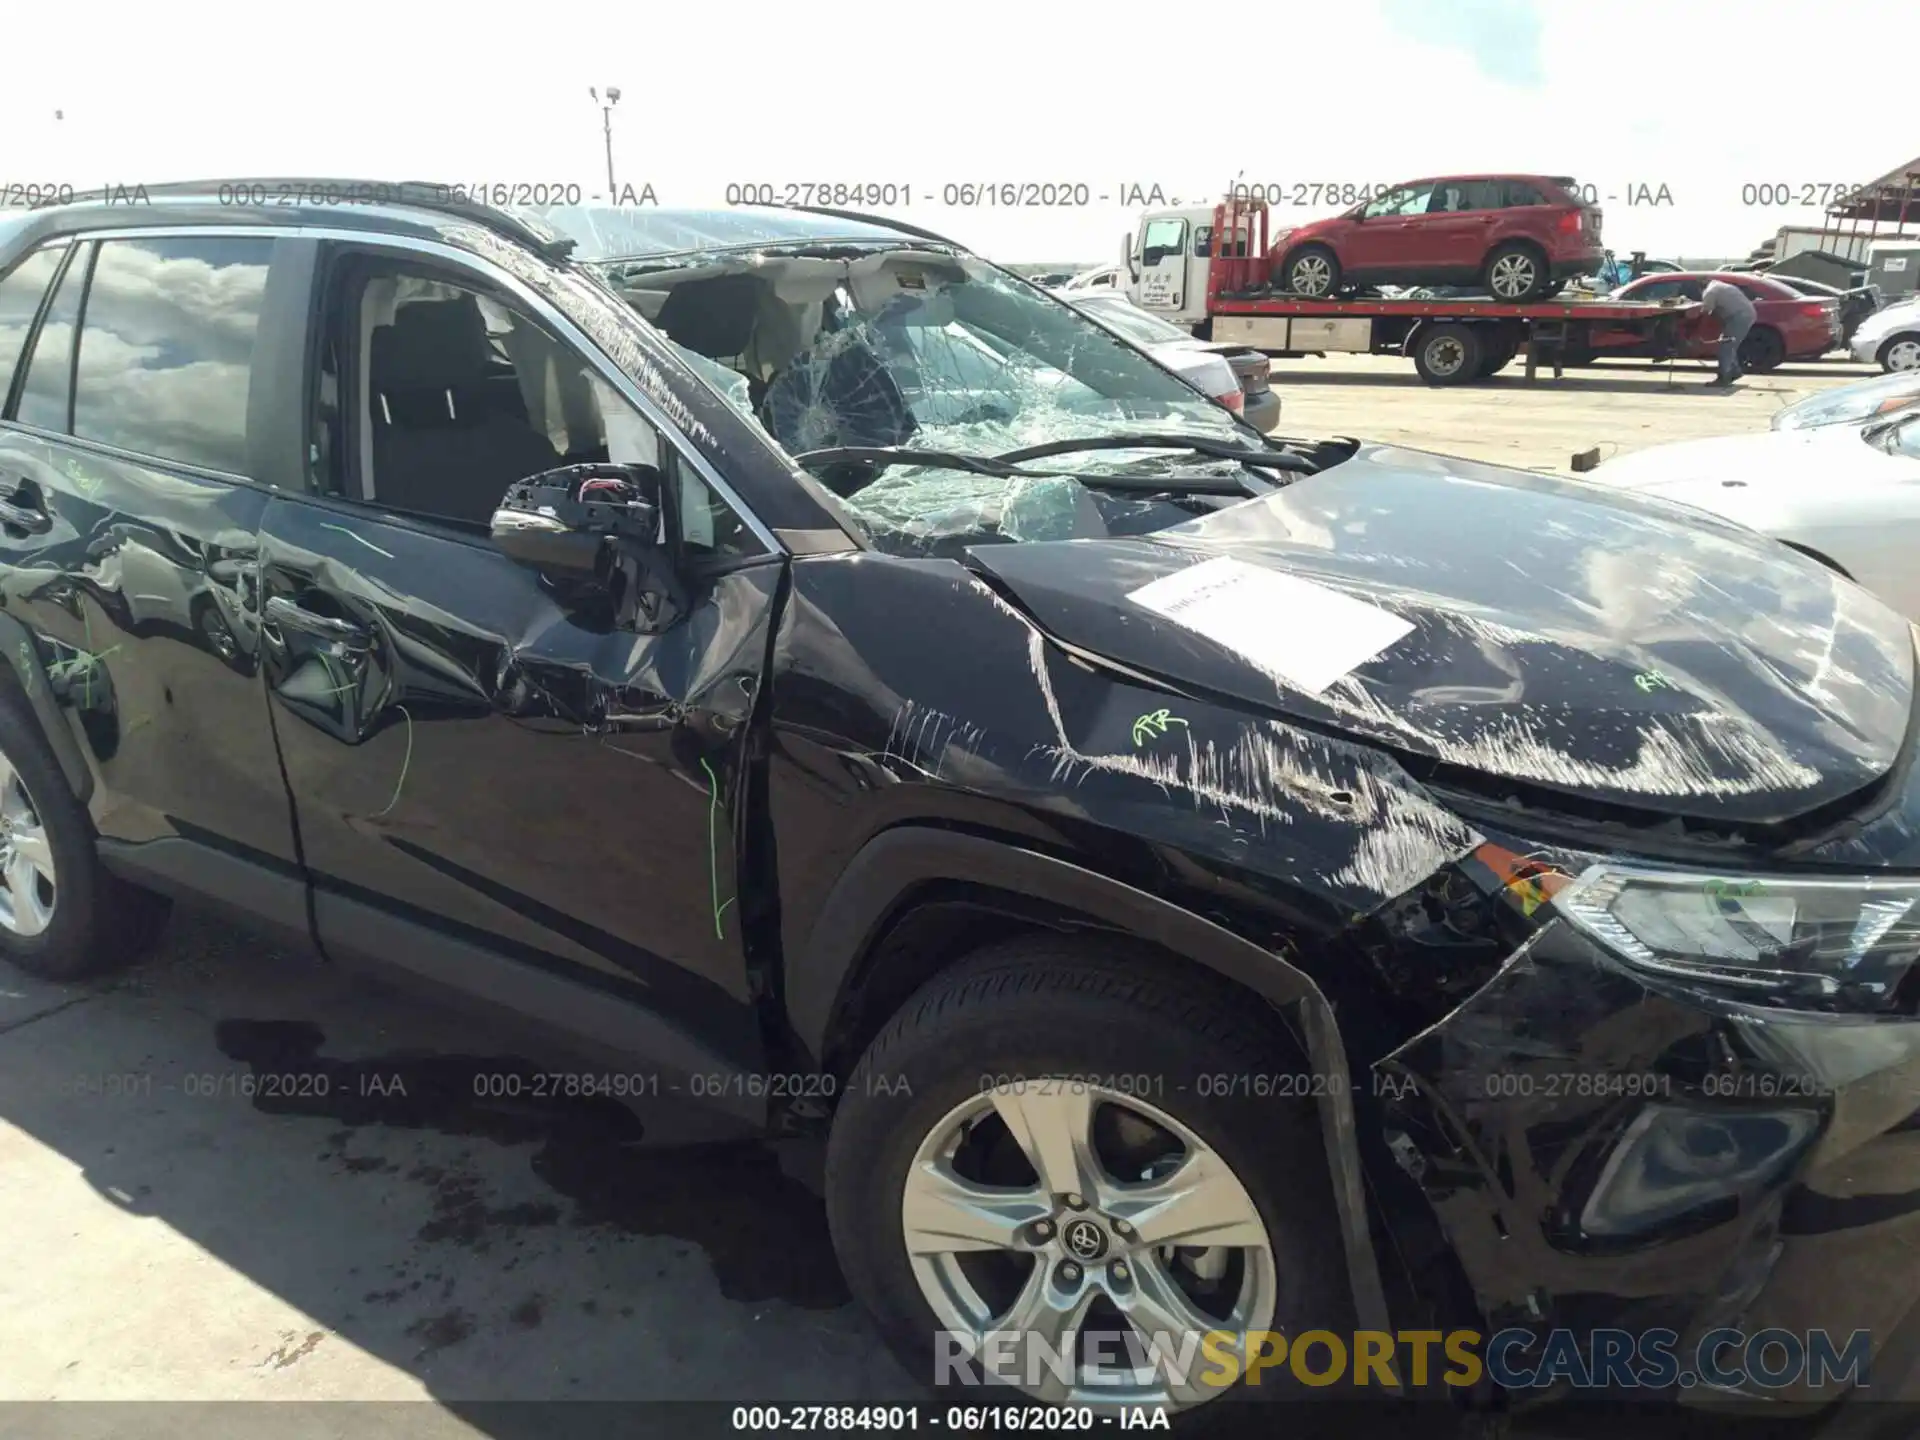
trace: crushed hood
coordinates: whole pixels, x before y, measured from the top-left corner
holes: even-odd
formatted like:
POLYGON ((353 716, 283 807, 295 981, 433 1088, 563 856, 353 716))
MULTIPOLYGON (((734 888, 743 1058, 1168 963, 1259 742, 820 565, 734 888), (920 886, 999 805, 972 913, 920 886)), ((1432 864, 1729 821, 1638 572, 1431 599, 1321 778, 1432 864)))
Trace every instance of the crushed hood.
POLYGON ((1887 774, 1902 747, 1912 709, 1914 644, 1909 624, 1863 591, 1767 539, 1682 507, 1604 487, 1397 448, 1364 446, 1350 461, 1276 492, 1146 537, 974 546, 970 557, 1059 641, 1131 668, 1486 775, 1648 812, 1751 825, 1787 820, 1839 801, 1887 774), (1303 638, 1276 612, 1261 657, 1188 628, 1128 597, 1152 582, 1219 556, 1272 570, 1388 612, 1411 628, 1317 691, 1282 677, 1268 648, 1303 638))

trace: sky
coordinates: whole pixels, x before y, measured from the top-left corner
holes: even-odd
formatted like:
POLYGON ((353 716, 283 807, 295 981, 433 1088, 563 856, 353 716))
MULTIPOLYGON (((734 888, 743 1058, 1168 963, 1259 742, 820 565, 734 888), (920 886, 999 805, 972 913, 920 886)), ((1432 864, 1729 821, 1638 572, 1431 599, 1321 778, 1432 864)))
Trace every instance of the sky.
POLYGON ((1904 111, 1875 101, 1876 55, 1914 54, 1920 9, 1912 0, 1744 0, 1342 0, 1341 5, 1275 0, 1239 8, 970 0, 966 7, 869 3, 690 5, 580 0, 539 9, 426 7, 341 0, 299 13, 223 0, 153 7, 108 0, 88 7, 82 41, 65 6, 18 6, 7 22, 11 55, 59 57, 60 63, 11 65, 0 98, 0 184, 126 185, 230 175, 311 175, 572 187, 588 202, 607 193, 601 110, 589 87, 622 89, 611 117, 616 182, 673 207, 719 207, 759 186, 892 186, 894 204, 859 205, 920 223, 1005 263, 1112 260, 1154 186, 1168 202, 1212 203, 1235 178, 1276 188, 1275 224, 1297 223, 1344 208, 1325 196, 1421 176, 1487 170, 1571 175, 1595 186, 1612 249, 1691 258, 1743 255, 1783 225, 1818 223, 1820 193, 1862 182, 1920 154, 1920 128, 1874 118, 1904 111), (977 193, 1000 185, 1051 186, 1063 205, 988 205, 977 193))

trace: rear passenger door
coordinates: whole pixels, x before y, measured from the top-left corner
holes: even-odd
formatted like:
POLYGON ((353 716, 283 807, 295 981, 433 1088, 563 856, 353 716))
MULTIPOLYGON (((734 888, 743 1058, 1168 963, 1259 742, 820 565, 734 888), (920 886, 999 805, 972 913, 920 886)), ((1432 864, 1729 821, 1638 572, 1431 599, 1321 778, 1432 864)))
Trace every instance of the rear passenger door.
POLYGON ((330 955, 398 965, 435 984, 476 994, 704 1079, 759 1064, 745 937, 758 893, 741 882, 752 718, 768 657, 785 556, 714 488, 689 443, 534 292, 478 256, 422 241, 403 249, 369 241, 328 243, 321 265, 311 396, 310 489, 276 498, 263 520, 264 666, 313 891, 314 926, 330 955), (491 540, 488 522, 510 483, 569 463, 652 463, 675 485, 685 608, 670 624, 624 625, 604 604, 507 557, 491 540))
POLYGON ((1490 236, 1500 210, 1500 187, 1497 181, 1449 180, 1436 183, 1427 213, 1418 228, 1425 265, 1442 268, 1450 275, 1467 281, 1477 274, 1490 246, 1490 236))
POLYGON ((110 231, 46 243, 0 281, 0 325, 19 358, 0 419, 0 580, 7 613, 22 621, 66 704, 95 780, 89 803, 107 865, 140 880, 215 891, 304 936, 305 904, 290 815, 258 666, 257 531, 274 483, 283 426, 297 417, 297 372, 313 246, 253 230, 110 231))

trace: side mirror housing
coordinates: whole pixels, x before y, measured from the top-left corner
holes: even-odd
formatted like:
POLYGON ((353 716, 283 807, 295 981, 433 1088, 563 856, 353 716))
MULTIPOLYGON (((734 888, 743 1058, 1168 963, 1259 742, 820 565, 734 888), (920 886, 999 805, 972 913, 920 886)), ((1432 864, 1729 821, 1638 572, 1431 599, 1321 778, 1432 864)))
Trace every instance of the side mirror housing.
POLYGON ((666 627, 684 610, 684 599, 671 554, 661 541, 663 517, 668 516, 669 488, 660 470, 647 464, 585 464, 543 472, 512 485, 491 517, 490 536, 503 553, 557 581, 594 587, 614 599, 622 623, 637 623, 650 630, 666 627))

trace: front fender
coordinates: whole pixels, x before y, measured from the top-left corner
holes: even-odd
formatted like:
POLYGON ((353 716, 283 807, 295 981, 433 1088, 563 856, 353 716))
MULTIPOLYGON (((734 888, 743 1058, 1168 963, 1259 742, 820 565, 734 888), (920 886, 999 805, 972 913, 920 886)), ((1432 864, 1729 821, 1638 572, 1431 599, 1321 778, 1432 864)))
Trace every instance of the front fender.
POLYGON ((884 831, 860 849, 825 899, 805 943, 788 960, 788 1014, 796 1036, 814 1056, 823 1056, 862 960, 918 886, 955 878, 1098 918, 1108 927, 1185 956, 1265 998, 1293 1018, 1314 1074, 1327 1077, 1317 1102, 1355 1306, 1363 1328, 1389 1330, 1384 1291, 1369 1234, 1349 1068, 1333 1010, 1315 981, 1284 958, 1166 900, 1067 861, 1009 843, 933 827, 907 824, 884 831))

